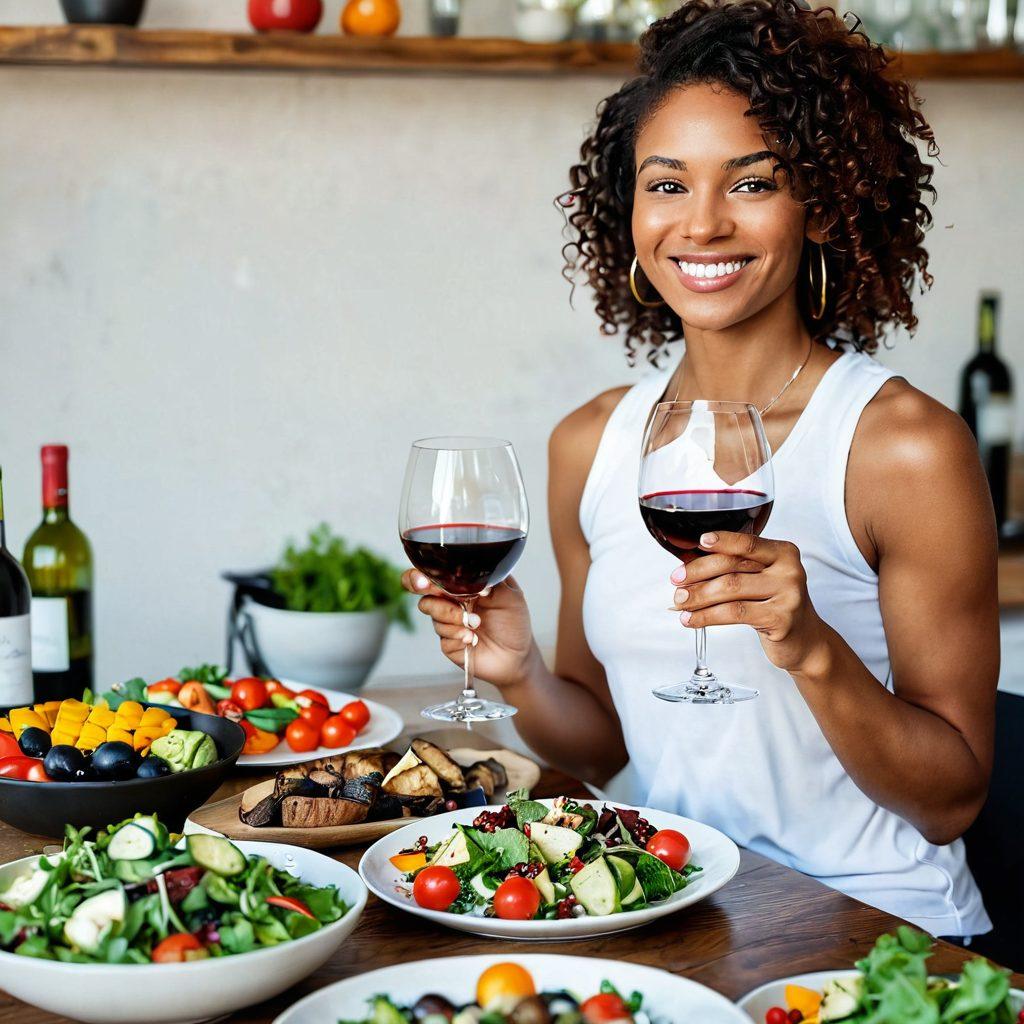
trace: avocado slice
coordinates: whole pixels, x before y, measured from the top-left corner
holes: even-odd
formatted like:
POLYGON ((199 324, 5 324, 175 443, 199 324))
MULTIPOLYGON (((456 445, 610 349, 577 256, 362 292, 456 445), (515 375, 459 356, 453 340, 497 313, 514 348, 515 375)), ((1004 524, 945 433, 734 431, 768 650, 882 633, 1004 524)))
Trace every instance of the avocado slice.
POLYGON ((605 916, 621 911, 617 882, 604 857, 591 862, 573 876, 570 885, 573 893, 590 916, 605 916))

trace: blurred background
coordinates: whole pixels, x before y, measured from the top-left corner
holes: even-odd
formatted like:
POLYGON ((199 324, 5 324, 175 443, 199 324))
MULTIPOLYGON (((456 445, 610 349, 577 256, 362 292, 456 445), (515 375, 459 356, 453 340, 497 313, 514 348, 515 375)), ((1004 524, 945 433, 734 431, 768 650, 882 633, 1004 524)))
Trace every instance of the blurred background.
MULTIPOLYGON (((574 311, 560 269, 561 217, 553 207, 598 102, 626 77, 615 67, 561 75, 408 72, 312 74, 298 68, 267 70, 25 66, 0 60, 0 266, 0 444, 9 546, 17 558, 39 519, 39 447, 51 441, 70 445, 72 514, 93 542, 97 682, 166 675, 186 663, 223 660, 229 588, 220 571, 267 566, 318 522, 401 563, 396 513, 409 442, 426 434, 469 433, 507 436, 518 450, 531 503, 531 536, 516 575, 526 590, 540 643, 553 644, 558 588, 545 511, 547 437, 558 419, 600 390, 635 379, 618 340, 600 335, 587 292, 578 291, 574 311)), ((919 82, 925 111, 941 147, 930 249, 936 285, 919 302, 920 329, 914 338, 898 336, 880 357, 938 400, 957 407, 961 369, 977 350, 979 294, 998 291, 997 350, 1011 370, 1024 364, 1024 305, 1020 285, 1024 207, 1016 190, 1024 157, 1024 65, 1010 52, 995 73, 949 74, 950 57, 919 82)), ((862 15, 875 35, 905 49, 977 51, 1012 45, 1015 10, 995 0, 867 0, 862 15)), ((584 3, 575 28, 557 19, 558 3, 468 0, 456 6, 458 36, 627 39, 660 4, 630 4, 627 19, 584 3)), ((140 27, 251 34, 245 0, 148 0, 140 27)), ((391 630, 373 679, 390 681, 447 670, 428 623, 411 632, 391 630)), ((1004 686, 1023 689, 1024 626, 1013 609, 1024 587, 1005 602, 1004 686)), ((0 26, 63 25, 58 0, 0 0, 0 26)), ((403 0, 397 39, 451 30, 425 0, 403 0)), ((317 34, 336 35, 343 2, 326 0, 317 34)))

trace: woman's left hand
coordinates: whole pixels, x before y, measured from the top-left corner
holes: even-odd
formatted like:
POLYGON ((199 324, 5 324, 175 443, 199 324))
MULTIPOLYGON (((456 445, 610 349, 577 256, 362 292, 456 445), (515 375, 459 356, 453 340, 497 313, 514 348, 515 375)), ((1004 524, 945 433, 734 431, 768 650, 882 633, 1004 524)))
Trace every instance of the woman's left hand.
POLYGON ((688 561, 672 573, 671 580, 676 586, 675 605, 683 624, 691 628, 727 624, 747 624, 757 631, 765 652, 773 664, 790 673, 800 673, 823 650, 829 629, 814 609, 807 592, 806 577, 798 548, 792 543, 765 539, 741 533, 721 532, 702 535, 700 547, 706 554, 688 561))

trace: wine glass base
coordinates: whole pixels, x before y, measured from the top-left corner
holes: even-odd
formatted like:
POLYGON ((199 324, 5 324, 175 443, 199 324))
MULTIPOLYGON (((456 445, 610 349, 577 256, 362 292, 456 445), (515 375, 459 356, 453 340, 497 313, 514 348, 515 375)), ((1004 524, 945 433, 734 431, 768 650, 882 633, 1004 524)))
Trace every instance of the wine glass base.
POLYGON ((424 708, 421 712, 422 717, 434 720, 459 724, 466 723, 492 721, 508 718, 516 714, 518 709, 510 705, 477 697, 460 700, 454 700, 424 708))
POLYGON ((759 694, 759 690, 749 687, 732 685, 728 686, 715 682, 711 685, 701 685, 691 680, 683 683, 669 685, 652 690, 653 695, 665 701, 698 704, 731 704, 756 698, 759 694))

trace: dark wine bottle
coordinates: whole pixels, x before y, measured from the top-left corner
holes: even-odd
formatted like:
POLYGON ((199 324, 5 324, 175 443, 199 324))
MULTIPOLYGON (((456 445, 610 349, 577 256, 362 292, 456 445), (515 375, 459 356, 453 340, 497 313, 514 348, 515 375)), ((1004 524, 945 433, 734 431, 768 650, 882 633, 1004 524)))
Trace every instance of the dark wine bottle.
POLYGON ((23 561, 32 589, 32 655, 35 700, 39 702, 81 697, 84 690, 93 686, 92 599, 92 555, 86 535, 70 520, 68 489, 68 448, 62 445, 47 445, 41 449, 42 468, 43 520, 26 542, 23 561))
POLYGON ((1009 369, 996 353, 997 324, 999 297, 997 293, 982 293, 979 307, 978 338, 979 350, 962 370, 959 410, 977 440, 982 461, 989 484, 998 528, 1002 534, 1007 520, 1011 445, 1014 426, 1014 415, 1012 381, 1009 369))
POLYGON ((28 580, 23 569, 6 547, 6 540, 2 488, 2 475, 0 475, 0 706, 31 704, 33 692, 31 657, 31 629, 30 624, 31 594, 28 580))

